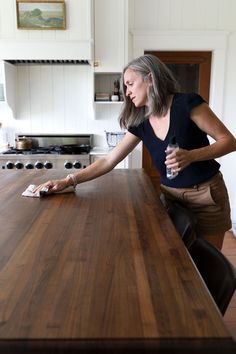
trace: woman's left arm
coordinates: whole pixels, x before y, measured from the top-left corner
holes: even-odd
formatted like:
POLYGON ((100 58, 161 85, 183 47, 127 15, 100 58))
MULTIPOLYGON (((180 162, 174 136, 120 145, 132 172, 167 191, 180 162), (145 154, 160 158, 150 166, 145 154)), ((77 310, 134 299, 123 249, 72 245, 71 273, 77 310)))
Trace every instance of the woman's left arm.
POLYGON ((194 108, 191 112, 191 118, 200 129, 213 138, 216 141, 208 146, 191 151, 193 161, 199 161, 212 159, 220 157, 229 153, 236 150, 236 140, 232 133, 231 133, 214 113, 206 103, 204 103, 194 108))
POLYGON ((191 119, 200 129, 213 138, 215 142, 207 146, 201 148, 190 150, 180 149, 168 155, 165 163, 169 167, 174 169, 177 171, 181 171, 190 164, 194 162, 213 159, 220 157, 229 153, 236 150, 236 140, 232 133, 231 133, 214 113, 206 103, 204 103, 194 108, 191 112, 191 119))

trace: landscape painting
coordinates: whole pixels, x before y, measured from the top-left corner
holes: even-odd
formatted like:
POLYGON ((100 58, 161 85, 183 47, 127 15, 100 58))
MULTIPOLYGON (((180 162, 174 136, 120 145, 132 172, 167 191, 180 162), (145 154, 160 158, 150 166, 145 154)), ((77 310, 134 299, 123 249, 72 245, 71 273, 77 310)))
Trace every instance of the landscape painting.
POLYGON ((26 1, 28 0, 23 1, 17 0, 17 25, 18 29, 35 29, 46 30, 65 29, 66 26, 65 21, 65 5, 64 1, 26 1))

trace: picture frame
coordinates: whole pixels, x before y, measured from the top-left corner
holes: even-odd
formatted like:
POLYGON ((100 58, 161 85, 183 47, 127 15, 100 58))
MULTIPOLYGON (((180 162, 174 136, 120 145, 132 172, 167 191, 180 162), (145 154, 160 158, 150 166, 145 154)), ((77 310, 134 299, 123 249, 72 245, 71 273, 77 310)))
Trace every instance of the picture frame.
POLYGON ((16 0, 17 26, 18 29, 29 30, 62 30, 66 29, 65 1, 63 0, 16 0))

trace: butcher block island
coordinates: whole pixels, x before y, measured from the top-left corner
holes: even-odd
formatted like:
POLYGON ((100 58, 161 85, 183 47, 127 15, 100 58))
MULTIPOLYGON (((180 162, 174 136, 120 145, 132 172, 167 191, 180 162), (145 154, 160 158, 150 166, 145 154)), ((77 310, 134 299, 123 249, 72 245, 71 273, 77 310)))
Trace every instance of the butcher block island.
POLYGON ((0 172, 0 315, 0 353, 141 353, 235 353, 235 346, 213 301, 205 287, 189 256, 187 251, 161 204, 146 174, 141 170, 116 170, 95 180, 78 185, 75 193, 56 194, 40 198, 21 197, 21 194, 29 184, 38 184, 50 179, 62 177, 62 173, 54 170, 45 170, 40 173, 33 171, 16 170, 9 173, 4 170, 0 172))

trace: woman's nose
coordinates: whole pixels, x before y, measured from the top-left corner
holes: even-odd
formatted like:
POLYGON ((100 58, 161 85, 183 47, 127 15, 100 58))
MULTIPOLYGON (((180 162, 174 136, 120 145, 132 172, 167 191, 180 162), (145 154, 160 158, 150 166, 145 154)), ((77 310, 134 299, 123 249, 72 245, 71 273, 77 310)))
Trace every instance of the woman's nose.
POLYGON ((128 96, 132 93, 131 92, 128 88, 126 91, 126 96, 128 96))

